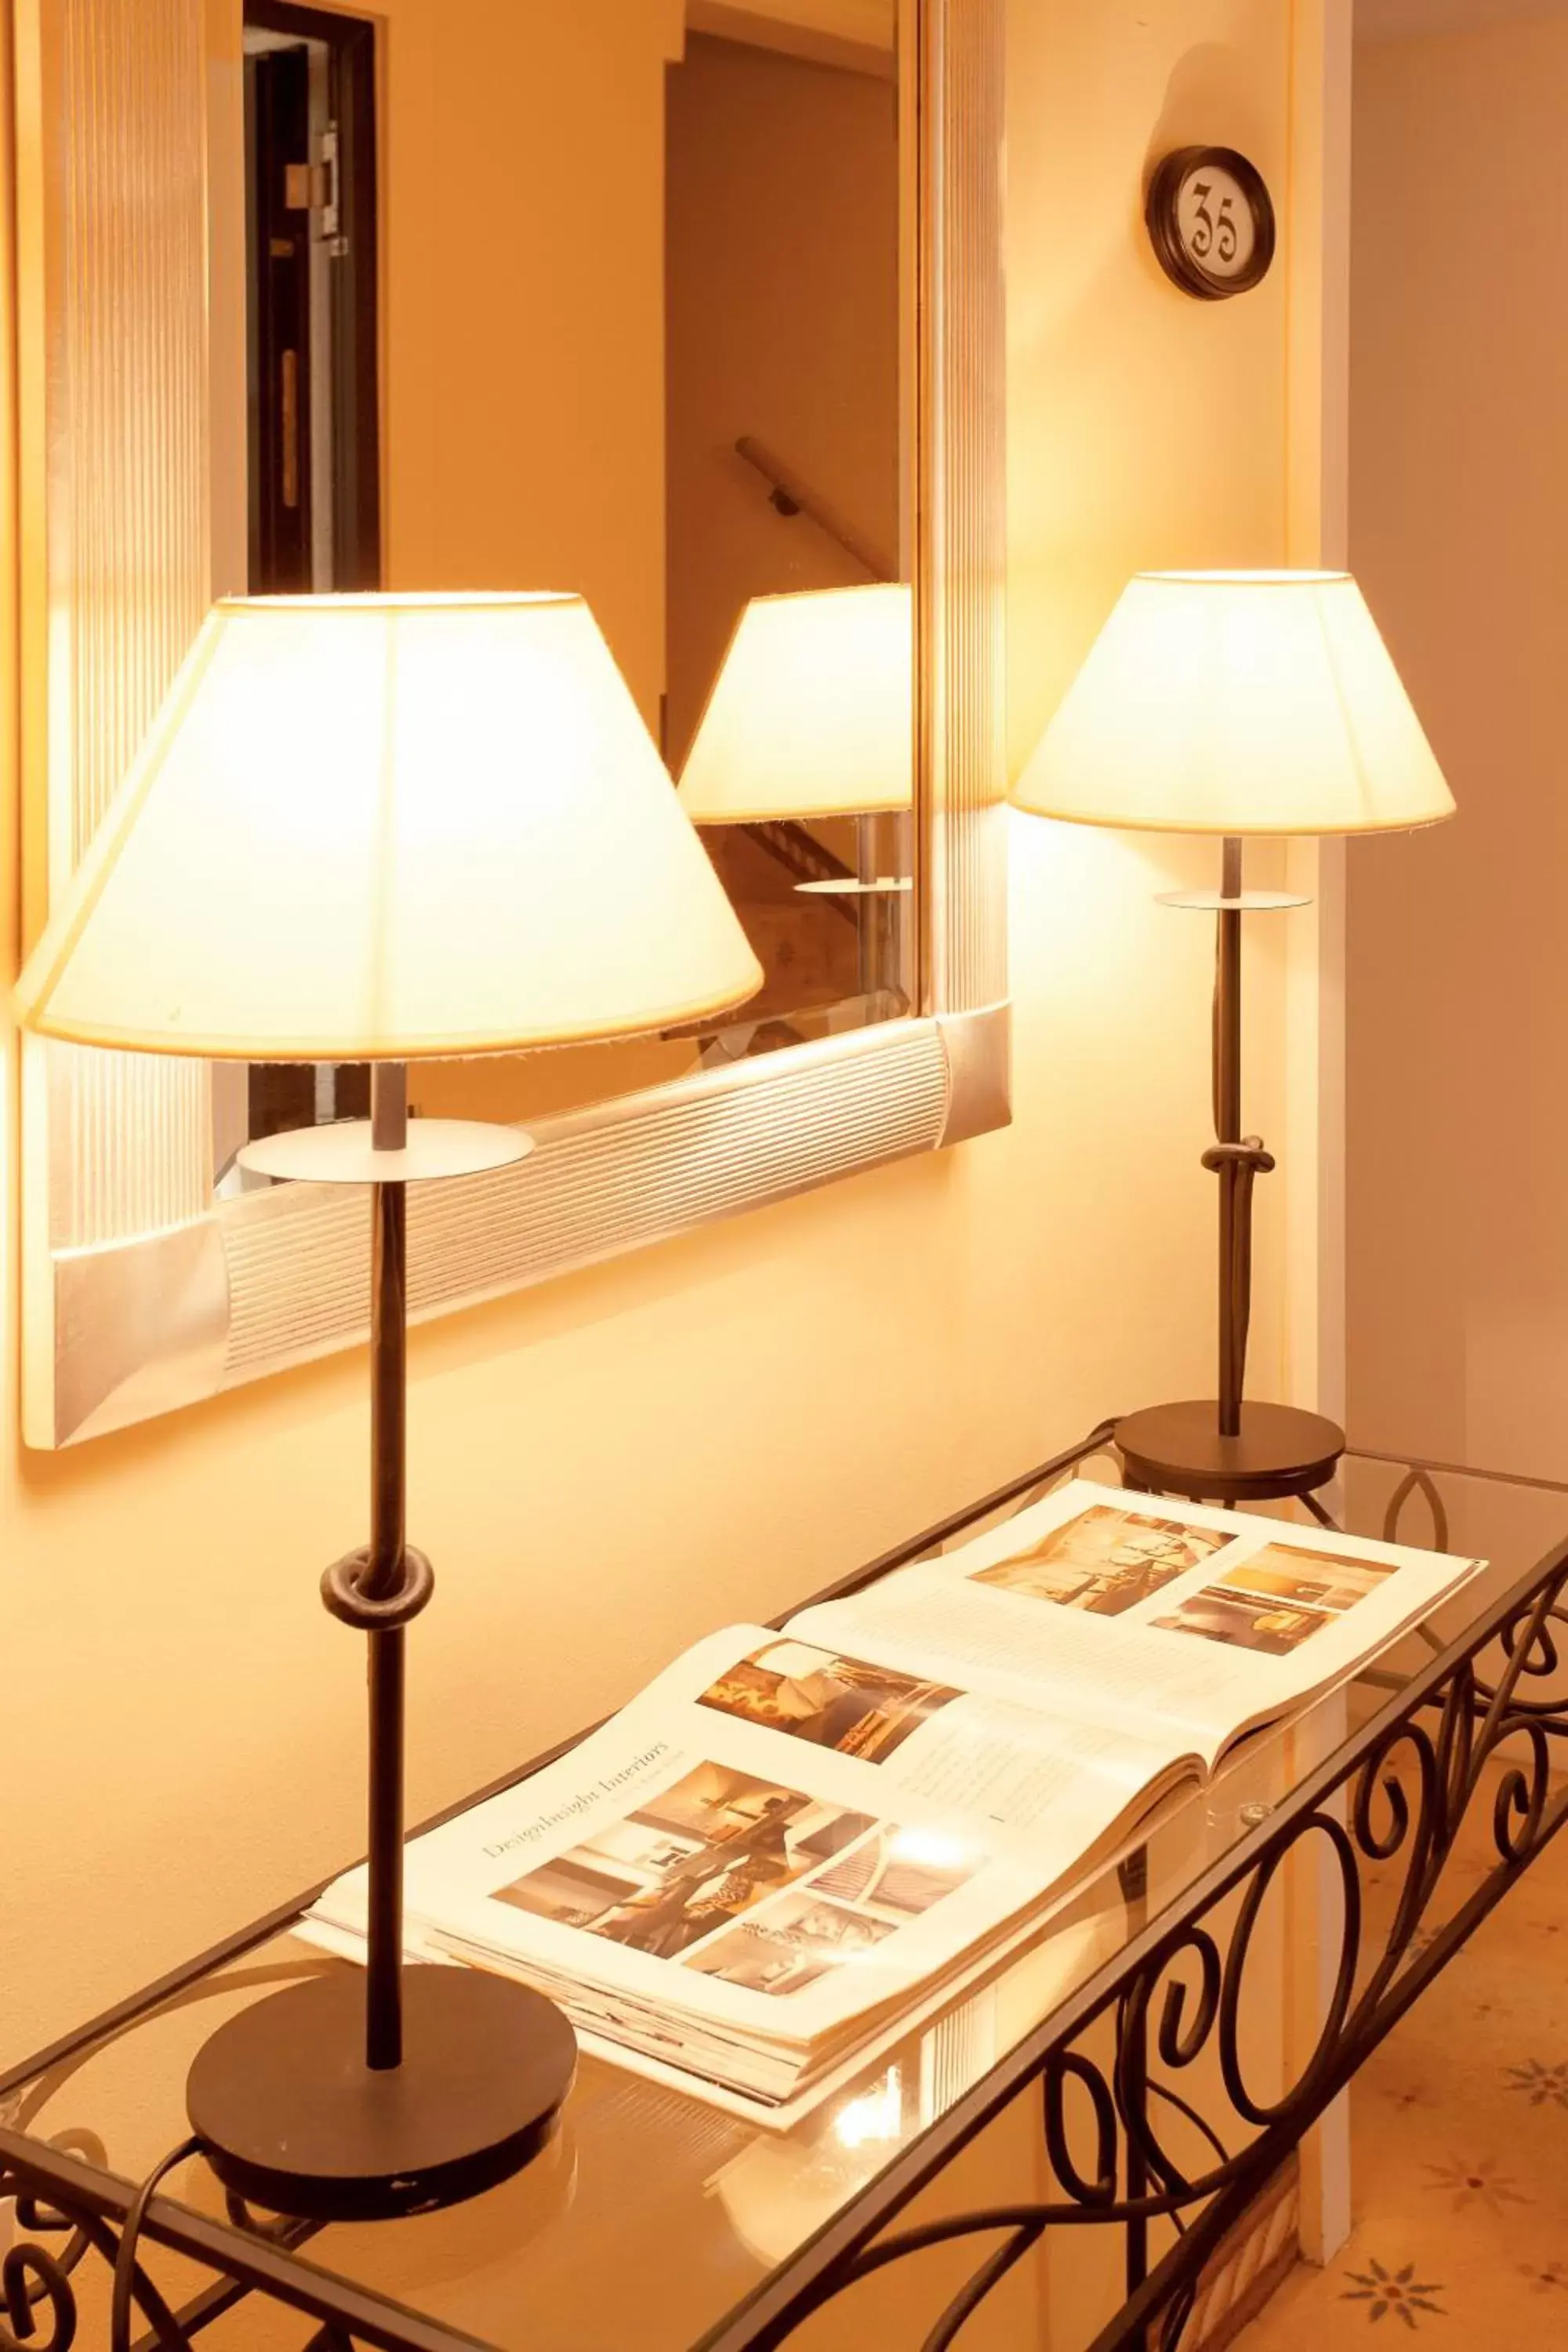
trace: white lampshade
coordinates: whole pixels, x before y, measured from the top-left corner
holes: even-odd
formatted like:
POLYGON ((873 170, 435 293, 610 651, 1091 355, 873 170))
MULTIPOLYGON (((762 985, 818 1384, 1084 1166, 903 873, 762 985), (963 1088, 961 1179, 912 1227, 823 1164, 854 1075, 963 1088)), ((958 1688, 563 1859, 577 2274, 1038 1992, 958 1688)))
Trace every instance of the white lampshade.
POLYGON ((1016 803, 1038 814, 1110 826, 1237 835, 1348 834, 1424 825, 1451 814, 1455 803, 1358 586, 1348 573, 1283 572, 1149 573, 1127 586, 1013 792, 1016 803))
POLYGON ((222 1057, 323 1061, 462 1055, 626 1034, 685 1021, 746 999, 763 974, 586 604, 573 596, 406 596, 237 599, 216 606, 18 987, 21 1019, 42 1034, 104 1046, 222 1057))
POLYGON ((913 605, 908 583, 891 583, 754 599, 742 615, 686 761, 679 785, 681 803, 692 822, 705 824, 812 818, 904 810, 911 804, 913 764, 913 605))

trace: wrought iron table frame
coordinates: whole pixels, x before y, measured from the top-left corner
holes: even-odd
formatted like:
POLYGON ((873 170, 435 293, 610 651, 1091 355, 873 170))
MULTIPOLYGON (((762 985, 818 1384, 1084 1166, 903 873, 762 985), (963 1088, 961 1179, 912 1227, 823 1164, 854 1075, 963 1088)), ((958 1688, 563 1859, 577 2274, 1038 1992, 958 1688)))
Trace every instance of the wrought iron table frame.
MULTIPOLYGON (((1568 1692, 1555 1689, 1568 1571, 1566 1541, 1393 1695, 1373 1717, 891 2162, 694 2348, 694 2352, 774 2352, 815 2313, 869 2274, 939 2243, 976 2241, 981 2258, 960 2293, 932 2320, 923 2352, 944 2352, 992 2290, 1049 2231, 1087 2225, 1122 2231, 1128 2294, 1089 2352, 1175 2352, 1205 2268, 1229 2233, 1384 2037, 1568 1819, 1568 1791, 1551 1788, 1552 1741, 1568 1738, 1568 1692), (1244 1980, 1263 1903, 1289 1858, 1319 1848, 1340 1888, 1340 1953, 1316 2044, 1289 2088, 1270 2101, 1248 2085, 1237 2032, 1244 1980), (1058 2198, 997 2207, 898 2229, 906 2208, 997 2117, 1023 2098, 1035 2098, 1058 2198), (1501 1763, 1491 1801, 1496 1864, 1437 1928, 1425 1923, 1457 1836, 1506 1741, 1523 1748, 1501 1763), (1176 2086, 1200 2059, 1218 2063, 1234 2144, 1176 2086), (1373 1950, 1366 1933, 1364 1878, 1392 1867, 1399 1874, 1390 1927, 1373 1950), (1208 2147, 1201 2168, 1178 2158, 1170 2141, 1176 2117, 1208 2147), (1151 2259, 1151 2228, 1164 2221, 1179 2232, 1159 2259, 1151 2259), (1480 1669, 1489 1650, 1500 1657, 1489 1679, 1480 1669)), ((310 2263, 300 2252, 311 2225, 262 2222, 231 2200, 226 2224, 112 2175, 80 2135, 52 2143, 0 2126, 0 2203, 15 2199, 20 2236, 0 2262, 0 2352, 68 2352, 79 2318, 72 2273, 90 2251, 113 2267, 127 2232, 173 2250, 216 2273, 213 2284, 174 2312, 137 2263, 133 2295, 145 2326, 135 2352, 190 2352, 196 2337, 247 2294, 258 2294, 318 2322, 310 2352, 494 2352, 476 2339, 310 2263)), ((290 1926, 321 1889, 312 1889, 11 2070, 0 2082, 0 2101, 45 2076, 61 2080, 91 2050, 290 1926)), ((828 1589, 823 1601, 859 1588, 1058 1477, 1107 1445, 1110 1423, 1076 1446, 828 1589)), ((569 1741, 494 1785, 512 1786, 576 1744, 569 1741)), ((1409 1473, 1389 1506, 1391 1519, 1415 1485, 1435 1494, 1419 1470, 1409 1473)))

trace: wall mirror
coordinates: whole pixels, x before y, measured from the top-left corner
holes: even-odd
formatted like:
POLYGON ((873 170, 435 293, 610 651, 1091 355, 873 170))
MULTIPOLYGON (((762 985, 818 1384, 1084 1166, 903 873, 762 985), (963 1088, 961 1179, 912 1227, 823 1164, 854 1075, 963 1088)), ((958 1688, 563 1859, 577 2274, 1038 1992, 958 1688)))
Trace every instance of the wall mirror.
MULTIPOLYGON (((539 1147, 522 1167, 416 1200, 415 1307, 434 1313, 1005 1120, 1007 1097, 1001 866, 1000 0, 384 0, 375 12, 272 0, 22 0, 17 44, 23 392, 25 886, 30 934, 76 862, 214 593, 563 586, 591 603, 764 967, 763 990, 740 1014, 629 1044, 417 1066, 417 1109, 526 1122, 539 1147)), ((234 1154, 256 1134, 363 1112, 367 1074, 358 1066, 190 1066, 28 1043, 25 1092, 25 1407, 30 1444, 68 1444, 349 1343, 365 1318, 361 1216, 354 1198, 242 1176, 234 1154)))

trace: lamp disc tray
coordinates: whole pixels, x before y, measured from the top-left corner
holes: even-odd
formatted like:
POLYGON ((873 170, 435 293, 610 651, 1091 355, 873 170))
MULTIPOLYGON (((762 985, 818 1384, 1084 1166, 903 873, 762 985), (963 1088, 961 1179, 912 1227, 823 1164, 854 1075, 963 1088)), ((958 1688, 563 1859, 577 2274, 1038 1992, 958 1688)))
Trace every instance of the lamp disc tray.
POLYGON ((1246 890, 1231 897, 1216 891, 1175 891, 1157 894, 1155 903, 1168 908, 1205 912, 1237 911, 1244 913, 1294 910, 1311 905, 1310 897, 1281 892, 1246 890))
POLYGON ((406 1147, 400 1150, 376 1150, 371 1121, 341 1121, 277 1133, 243 1146, 237 1156, 242 1168, 273 1178, 341 1184, 424 1181, 483 1173, 521 1161, 535 1148, 530 1136, 502 1124, 415 1118, 408 1121, 406 1147))

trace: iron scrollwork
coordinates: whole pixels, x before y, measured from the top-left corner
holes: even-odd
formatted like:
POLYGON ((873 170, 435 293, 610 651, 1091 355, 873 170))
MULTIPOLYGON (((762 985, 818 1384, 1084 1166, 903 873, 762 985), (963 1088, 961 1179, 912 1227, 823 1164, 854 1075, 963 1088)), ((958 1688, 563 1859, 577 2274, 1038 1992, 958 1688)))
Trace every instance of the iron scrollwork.
MULTIPOLYGON (((195 2338, 250 2294, 254 2283, 235 2273, 219 2276, 174 2310, 149 2276, 140 2258, 140 2237, 157 2240, 160 2231, 141 2219, 146 2193, 189 2148, 184 2145, 156 2168, 153 2179, 131 2199, 128 2216, 110 2218, 97 2202, 76 2199, 57 2177, 45 2199, 29 2180, 24 2159, 0 2158, 0 2207, 12 2200, 20 2239, 0 2258, 0 2352, 69 2352, 78 2340, 80 2317, 74 2275, 89 2251, 100 2257, 111 2285, 122 2272, 128 2274, 127 2313, 137 2309, 147 2325, 138 2352, 195 2352, 195 2338), (67 2242, 58 2252, 46 2241, 63 2236, 67 2242)), ((260 2247, 292 2252, 315 2233, 317 2225, 283 2217, 258 2215, 232 2195, 225 2200, 230 2226, 240 2237, 260 2247)), ((102 2145, 89 2130, 66 2130, 42 2146, 101 2169, 106 2160, 102 2145)), ((323 2322, 304 2352, 355 2352, 348 2330, 331 2319, 323 2322)), ((115 2321, 112 2352, 130 2332, 115 2321)))
POLYGON ((1209 2264, 1311 2126, 1568 1816, 1568 1799, 1551 1789, 1552 1740, 1568 1737, 1568 1696, 1555 1628, 1568 1622, 1566 1551, 1465 1643, 1449 1648, 1357 1738, 1108 1967, 1015 2060, 999 2086, 981 2085, 938 2126, 940 2156, 909 2180, 902 2202, 1021 2095, 1035 2094, 1055 2198, 862 2235, 842 2244, 795 2297, 779 2301, 760 2329, 718 2332, 710 2345, 762 2352, 787 2344, 809 2317, 874 2274, 942 2243, 994 2241, 925 2336, 922 2352, 943 2352, 1010 2271, 1051 2231, 1089 2225, 1120 2227, 1128 2249, 1128 2300, 1094 2341, 1094 2352, 1179 2352, 1209 2264), (1339 1951, 1313 2044, 1288 2087, 1267 2096, 1248 2080, 1242 2019, 1268 1895, 1289 1867, 1324 1858, 1339 1951), (1491 1869, 1475 1891, 1436 1927, 1432 1913, 1458 1836, 1489 1784, 1491 1869), (1368 1925, 1373 1887, 1391 1916, 1375 1934, 1368 1925), (1489 1679, 1479 1669, 1488 1649, 1501 1653, 1489 1679), (1151 2259, 1151 2234, 1163 2228, 1169 2242, 1151 2259), (1211 2087, 1185 2095, 1201 2066, 1211 2087), (1114 2055, 1102 2054, 1109 2023, 1114 2055))
MULTIPOLYGON (((0 2261, 0 2352, 70 2352, 80 2322, 74 2275, 89 2251, 98 2252, 112 2273, 121 2259, 121 2235, 102 2215, 84 2209, 45 2203, 18 2174, 0 2168, 0 2204, 14 2200, 16 2226, 23 2234, 0 2261), (61 2237, 67 2242, 58 2251, 47 2241, 61 2237)), ((162 2352, 192 2352, 189 2336, 139 2263, 133 2265, 132 2293, 162 2352)), ((79 2128, 57 2135, 47 2145, 101 2167, 106 2153, 94 2134, 79 2128)))
MULTIPOLYGON (((12 2200, 19 2240, 8 2247, 0 2264, 0 2352, 69 2352, 79 2325, 73 2275, 89 2249, 106 2250, 91 2216, 70 2216, 44 2202, 21 2179, 0 2167, 0 2206, 12 2200), (47 2242, 64 2237, 63 2247, 47 2242)), ((105 2152, 94 2134, 79 2130, 58 2134, 48 2145, 101 2164, 105 2152)), ((107 2250, 112 2262, 114 2247, 111 2236, 107 2250)))

